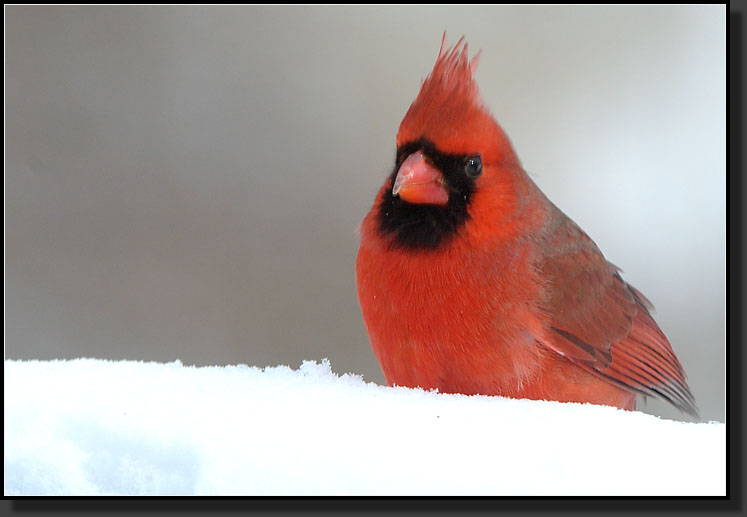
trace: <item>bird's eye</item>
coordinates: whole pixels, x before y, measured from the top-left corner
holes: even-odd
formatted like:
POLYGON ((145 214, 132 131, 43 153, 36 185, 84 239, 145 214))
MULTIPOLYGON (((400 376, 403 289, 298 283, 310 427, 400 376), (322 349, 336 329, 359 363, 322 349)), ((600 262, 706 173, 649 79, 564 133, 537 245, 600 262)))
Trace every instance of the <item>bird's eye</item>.
POLYGON ((482 170, 482 163, 481 158, 478 154, 467 159, 465 166, 465 171, 468 176, 475 178, 481 174, 482 170))

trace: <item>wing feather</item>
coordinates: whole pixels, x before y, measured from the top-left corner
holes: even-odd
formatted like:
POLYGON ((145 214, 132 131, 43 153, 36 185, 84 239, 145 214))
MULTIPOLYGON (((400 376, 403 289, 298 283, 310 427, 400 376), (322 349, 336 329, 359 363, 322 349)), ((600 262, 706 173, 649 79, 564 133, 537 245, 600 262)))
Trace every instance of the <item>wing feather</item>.
POLYGON ((683 369, 668 340, 650 315, 653 306, 641 293, 623 280, 617 267, 607 261, 592 240, 566 216, 558 210, 556 220, 539 239, 542 252, 537 267, 546 284, 547 295, 543 309, 549 320, 549 329, 544 344, 580 366, 608 381, 629 391, 666 400, 685 412, 697 417, 697 409, 683 369))

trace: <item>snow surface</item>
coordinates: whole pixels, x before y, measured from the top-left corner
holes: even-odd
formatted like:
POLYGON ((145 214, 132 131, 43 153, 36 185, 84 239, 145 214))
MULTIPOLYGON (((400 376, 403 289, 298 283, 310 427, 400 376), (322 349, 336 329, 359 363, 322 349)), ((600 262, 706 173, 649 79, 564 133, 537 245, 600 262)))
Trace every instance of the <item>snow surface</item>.
POLYGON ((5 495, 188 494, 249 495, 725 495, 725 425, 721 423, 685 423, 599 406, 446 394, 380 386, 353 375, 335 376, 328 362, 304 362, 298 371, 282 366, 262 369, 248 366, 187 367, 178 362, 168 364, 80 359, 69 361, 5 361, 5 495))

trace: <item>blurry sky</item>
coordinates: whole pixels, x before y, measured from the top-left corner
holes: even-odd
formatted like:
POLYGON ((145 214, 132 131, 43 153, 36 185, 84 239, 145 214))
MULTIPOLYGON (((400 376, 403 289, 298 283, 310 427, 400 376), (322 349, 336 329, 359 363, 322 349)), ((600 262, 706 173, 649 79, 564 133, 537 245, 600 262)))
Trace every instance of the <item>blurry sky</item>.
MULTIPOLYGON (((544 192, 594 239, 610 261, 657 306, 655 316, 683 364, 704 419, 724 420, 725 280, 725 6, 234 6, 212 7, 186 6, 6 6, 5 11, 5 357, 42 359, 84 357, 170 361, 179 358, 186 364, 299 365, 303 359, 330 358, 334 371, 362 373, 367 381, 384 382, 363 327, 355 289, 356 228, 393 165, 395 133, 401 120, 436 58, 444 29, 452 43, 464 33, 473 52, 482 49, 477 78, 485 102, 507 132, 527 171, 544 192)), ((639 409, 672 418, 680 413, 651 400, 639 409)))

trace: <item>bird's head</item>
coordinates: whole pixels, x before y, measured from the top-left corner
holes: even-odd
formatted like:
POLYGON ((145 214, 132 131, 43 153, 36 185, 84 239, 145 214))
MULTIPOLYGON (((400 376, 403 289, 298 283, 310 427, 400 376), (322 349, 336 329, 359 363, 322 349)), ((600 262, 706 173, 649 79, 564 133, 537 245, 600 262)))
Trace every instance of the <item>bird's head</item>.
POLYGON ((380 195, 379 212, 379 226, 382 233, 392 236, 393 246, 409 249, 435 249, 453 237, 470 218, 476 195, 491 190, 491 186, 501 182, 500 171, 519 164, 508 138, 481 101, 478 89, 473 77, 479 54, 469 60, 467 45, 462 37, 454 47, 446 48, 445 34, 438 57, 431 73, 425 80, 417 97, 410 107, 400 125, 396 140, 397 149, 394 169, 380 195))

